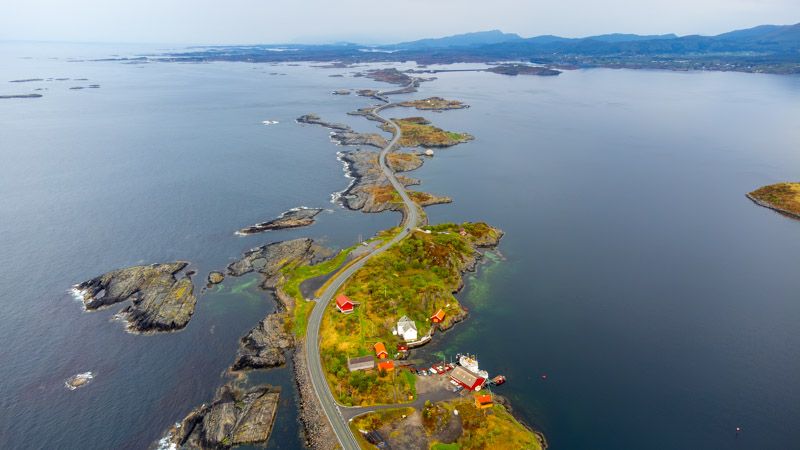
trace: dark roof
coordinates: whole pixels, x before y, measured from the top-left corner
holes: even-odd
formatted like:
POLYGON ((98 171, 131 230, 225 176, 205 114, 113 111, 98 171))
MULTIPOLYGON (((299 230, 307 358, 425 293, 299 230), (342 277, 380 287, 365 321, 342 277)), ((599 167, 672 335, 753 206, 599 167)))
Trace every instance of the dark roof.
POLYGON ((357 364, 374 361, 373 356, 369 355, 366 356, 365 356, 354 358, 350 358, 348 361, 349 364, 357 364))

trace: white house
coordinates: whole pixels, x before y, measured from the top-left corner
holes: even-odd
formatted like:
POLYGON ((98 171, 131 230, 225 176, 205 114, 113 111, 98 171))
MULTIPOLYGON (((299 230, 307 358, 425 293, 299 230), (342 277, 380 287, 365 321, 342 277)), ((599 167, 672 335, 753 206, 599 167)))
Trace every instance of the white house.
POLYGON ((396 328, 396 334, 401 337, 408 342, 412 341, 416 341, 418 336, 417 328, 414 321, 410 319, 406 316, 403 316, 398 322, 396 328))

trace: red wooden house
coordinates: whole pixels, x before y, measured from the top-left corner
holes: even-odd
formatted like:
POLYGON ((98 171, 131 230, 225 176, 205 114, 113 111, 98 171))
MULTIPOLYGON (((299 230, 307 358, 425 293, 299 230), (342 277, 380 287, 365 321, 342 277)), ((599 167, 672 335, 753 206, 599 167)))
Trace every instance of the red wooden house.
POLYGON ((341 294, 336 297, 336 306, 339 311, 345 314, 353 313, 354 309, 354 305, 353 301, 346 296, 341 294))

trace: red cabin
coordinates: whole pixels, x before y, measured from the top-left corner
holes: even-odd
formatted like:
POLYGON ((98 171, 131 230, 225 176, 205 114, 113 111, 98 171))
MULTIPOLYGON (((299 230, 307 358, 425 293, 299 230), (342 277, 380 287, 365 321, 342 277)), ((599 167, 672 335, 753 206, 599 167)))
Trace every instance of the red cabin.
POLYGON ((441 309, 440 309, 430 318, 433 323, 442 323, 445 317, 445 312, 441 309))
POLYGON ((336 297, 336 306, 339 311, 346 314, 352 313, 354 309, 354 303, 346 296, 342 294, 336 297))
POLYGON ((376 356, 380 359, 384 359, 388 357, 388 353, 385 346, 382 342, 377 342, 379 343, 374 344, 374 348, 376 356))

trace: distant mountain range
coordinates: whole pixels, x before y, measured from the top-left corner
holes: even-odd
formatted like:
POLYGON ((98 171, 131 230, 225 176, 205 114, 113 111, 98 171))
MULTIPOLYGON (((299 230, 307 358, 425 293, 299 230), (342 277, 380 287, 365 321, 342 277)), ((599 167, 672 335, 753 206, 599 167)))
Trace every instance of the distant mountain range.
POLYGON ((485 31, 461 34, 438 38, 430 38, 390 45, 378 46, 385 49, 438 49, 454 47, 465 47, 495 44, 529 42, 527 43, 547 44, 578 41, 583 39, 604 42, 620 42, 671 39, 678 38, 676 34, 656 35, 617 34, 607 34, 578 39, 573 39, 550 35, 543 35, 525 39, 515 33, 505 33, 499 30, 485 31))
POLYGON ((800 23, 792 25, 763 25, 748 29, 732 31, 714 36, 663 34, 665 35, 607 34, 582 38, 569 38, 547 35, 524 38, 516 34, 493 30, 377 46, 363 46, 356 44, 303 45, 274 45, 207 47, 169 55, 173 59, 203 61, 216 60, 279 61, 335 61, 341 64, 387 61, 415 61, 420 64, 467 62, 516 61, 542 64, 563 68, 580 67, 651 68, 675 70, 714 70, 781 73, 800 73, 800 23))

